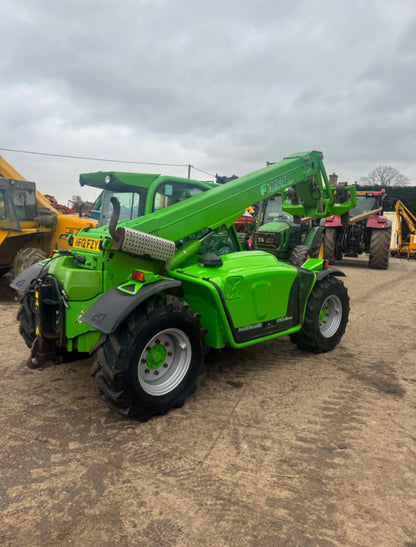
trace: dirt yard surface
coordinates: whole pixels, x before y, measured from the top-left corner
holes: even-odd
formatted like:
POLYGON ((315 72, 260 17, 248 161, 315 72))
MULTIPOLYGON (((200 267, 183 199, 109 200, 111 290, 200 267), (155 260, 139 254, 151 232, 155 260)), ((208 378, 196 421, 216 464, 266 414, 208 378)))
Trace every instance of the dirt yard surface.
POLYGON ((329 354, 313 355, 299 351, 287 337, 240 351, 226 351, 210 356, 196 393, 181 408, 143 424, 121 418, 100 400, 89 372, 90 360, 33 370, 25 366, 28 350, 20 336, 15 318, 18 306, 5 278, 0 279, 1 350, 0 355, 0 461, 0 546, 243 546, 416 546, 416 261, 392 259, 388 272, 369 270, 365 259, 348 259, 342 265, 351 300, 350 322, 341 344, 329 354))

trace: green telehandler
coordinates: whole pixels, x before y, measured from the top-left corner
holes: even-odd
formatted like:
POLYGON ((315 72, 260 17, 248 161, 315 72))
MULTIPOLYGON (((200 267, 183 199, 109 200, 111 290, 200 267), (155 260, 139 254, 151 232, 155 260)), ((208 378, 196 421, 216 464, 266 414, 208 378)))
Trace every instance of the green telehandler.
POLYGON ((82 182, 115 190, 126 182, 137 187, 137 198, 122 206, 114 196, 110 197, 113 209, 109 224, 95 229, 84 229, 69 238, 70 250, 61 250, 49 259, 32 266, 17 277, 10 286, 24 294, 18 315, 21 333, 31 351, 28 365, 32 367, 51 361, 57 362, 76 353, 90 352, 95 358, 92 373, 106 402, 124 416, 144 420, 182 405, 195 388, 207 348, 239 348, 286 335, 302 350, 319 353, 331 350, 340 342, 348 322, 349 300, 347 291, 339 277, 345 275, 320 259, 308 259, 300 268, 280 262, 271 254, 260 251, 243 251, 233 224, 247 206, 290 188, 290 196, 283 205, 288 214, 324 218, 331 214, 344 214, 356 196, 353 189, 342 203, 329 184, 320 152, 313 151, 286 157, 280 162, 246 175, 219 187, 185 179, 126 173, 93 173, 80 176, 82 182))

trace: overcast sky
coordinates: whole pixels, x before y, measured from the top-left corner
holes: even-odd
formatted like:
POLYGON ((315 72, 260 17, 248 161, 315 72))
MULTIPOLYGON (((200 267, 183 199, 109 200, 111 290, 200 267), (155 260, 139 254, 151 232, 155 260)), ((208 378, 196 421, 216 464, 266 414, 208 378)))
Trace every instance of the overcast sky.
MULTIPOLYGON (((41 192, 53 194, 64 204, 74 193, 90 199, 88 191, 79 187, 78 178, 81 172, 113 170, 188 175, 185 168, 109 163, 6 152, 3 148, 88 157, 160 163, 191 164, 211 174, 242 175, 297 151, 323 150, 327 172, 337 172, 342 180, 353 182, 379 165, 392 165, 416 184, 416 6, 415 0, 211 0, 207 1, 189 0, 0 0, 1 25, 0 84, 0 153, 27 179, 36 181, 41 192)), ((210 177, 192 169, 192 177, 206 180, 210 177)))

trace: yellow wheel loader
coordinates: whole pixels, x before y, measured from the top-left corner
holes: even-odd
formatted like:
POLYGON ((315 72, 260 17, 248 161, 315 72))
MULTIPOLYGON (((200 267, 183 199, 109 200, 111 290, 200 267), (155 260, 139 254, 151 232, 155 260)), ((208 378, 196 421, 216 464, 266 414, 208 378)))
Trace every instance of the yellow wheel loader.
POLYGON ((62 214, 36 189, 36 183, 25 180, 4 158, 0 157, 0 276, 13 269, 14 277, 29 266, 47 257, 52 250, 69 248, 66 237, 86 227, 94 227, 98 224, 96 220, 82 218, 76 215, 62 214))

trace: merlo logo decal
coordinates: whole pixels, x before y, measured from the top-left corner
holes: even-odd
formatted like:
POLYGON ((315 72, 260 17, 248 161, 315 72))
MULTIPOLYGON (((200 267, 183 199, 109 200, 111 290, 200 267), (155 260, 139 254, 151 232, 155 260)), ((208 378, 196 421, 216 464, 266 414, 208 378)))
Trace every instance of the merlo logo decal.
POLYGON ((226 281, 224 287, 224 295, 227 300, 234 300, 242 298, 243 292, 243 276, 235 276, 233 277, 229 277, 226 281))

